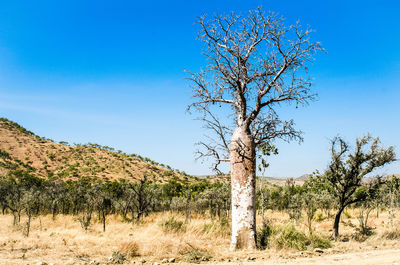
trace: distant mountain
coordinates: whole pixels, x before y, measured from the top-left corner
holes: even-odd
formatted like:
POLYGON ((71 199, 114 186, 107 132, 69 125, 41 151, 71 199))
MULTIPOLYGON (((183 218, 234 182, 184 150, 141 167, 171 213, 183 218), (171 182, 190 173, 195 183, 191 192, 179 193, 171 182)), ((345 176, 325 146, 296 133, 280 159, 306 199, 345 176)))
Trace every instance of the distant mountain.
POLYGON ((106 180, 124 179, 128 181, 136 181, 146 176, 150 180, 162 183, 167 181, 172 178, 181 181, 187 181, 196 180, 192 177, 187 175, 183 172, 174 171, 169 167, 155 162, 148 158, 143 158, 139 155, 130 155, 126 154, 121 151, 116 151, 112 148, 95 144, 88 144, 71 146, 65 142, 55 143, 54 141, 36 135, 32 132, 27 130, 18 124, 5 118, 0 118, 0 174, 4 175, 9 171, 15 169, 20 169, 29 170, 33 174, 40 177, 47 178, 75 179, 84 177, 88 177, 106 180))
POLYGON ((309 174, 305 174, 295 179, 297 181, 306 181, 313 175, 309 174))
MULTIPOLYGON (((288 179, 293 179, 297 185, 302 185, 311 175, 306 174, 301 176, 299 178, 285 177, 271 177, 267 176, 261 177, 263 176, 257 176, 258 179, 263 182, 267 182, 274 185, 281 186, 285 185, 288 179)), ((220 174, 216 175, 200 175, 196 176, 196 177, 210 181, 211 183, 216 182, 220 182, 225 183, 230 182, 230 178, 229 174, 220 174)))

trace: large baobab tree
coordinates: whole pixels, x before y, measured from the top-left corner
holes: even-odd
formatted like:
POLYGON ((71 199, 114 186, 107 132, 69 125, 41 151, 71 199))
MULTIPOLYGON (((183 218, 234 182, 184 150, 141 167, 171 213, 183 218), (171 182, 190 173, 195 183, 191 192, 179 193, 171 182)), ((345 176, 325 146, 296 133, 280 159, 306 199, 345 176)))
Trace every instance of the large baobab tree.
POLYGON ((311 83, 307 73, 307 66, 313 59, 314 54, 322 49, 319 43, 310 41, 309 36, 312 31, 308 28, 303 28, 299 23, 285 27, 283 19, 272 13, 266 14, 260 7, 243 15, 233 13, 221 16, 217 15, 209 19, 205 15, 197 21, 201 28, 198 38, 204 43, 204 53, 208 61, 207 66, 198 73, 189 72, 195 100, 189 107, 189 111, 196 110, 202 113, 200 117, 215 135, 208 135, 208 141, 199 143, 198 155, 202 157, 215 157, 214 167, 217 171, 221 161, 230 161, 232 193, 232 234, 231 249, 248 248, 255 248, 256 227, 255 196, 256 164, 256 147, 261 144, 279 138, 286 140, 301 140, 301 133, 293 128, 293 120, 285 121, 280 119, 276 111, 285 103, 293 103, 297 106, 306 104, 316 96, 310 90, 311 83), (225 115, 227 119, 220 118, 221 115, 225 115))

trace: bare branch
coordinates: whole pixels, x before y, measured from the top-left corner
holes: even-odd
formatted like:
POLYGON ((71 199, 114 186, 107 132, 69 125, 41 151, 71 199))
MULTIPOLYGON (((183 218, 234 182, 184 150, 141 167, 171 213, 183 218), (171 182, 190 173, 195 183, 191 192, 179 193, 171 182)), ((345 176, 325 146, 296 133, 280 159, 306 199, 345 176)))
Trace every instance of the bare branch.
POLYGON ((196 151, 196 159, 203 159, 212 158, 214 161, 213 165, 213 169, 219 173, 221 173, 218 168, 221 162, 229 162, 229 138, 232 133, 232 129, 226 126, 221 123, 219 118, 212 113, 208 108, 201 106, 198 108, 202 108, 203 116, 197 119, 204 122, 203 128, 210 130, 213 134, 214 138, 210 136, 206 136, 207 140, 207 143, 203 142, 196 143, 200 148, 196 151))
MULTIPOLYGON (((215 141, 209 148, 219 146, 225 151, 229 151, 228 140, 229 133, 225 134, 228 127, 222 128, 219 120, 210 111, 210 107, 214 105, 228 105, 233 111, 226 116, 234 118, 233 124, 250 132, 256 145, 279 138, 286 141, 295 140, 301 141, 301 132, 295 130, 293 121, 281 121, 274 111, 278 105, 285 103, 292 103, 296 105, 306 105, 315 98, 315 94, 311 91, 311 79, 308 75, 308 66, 313 60, 315 53, 323 50, 319 42, 311 42, 310 37, 312 31, 309 27, 303 28, 300 23, 290 26, 285 26, 282 18, 273 13, 266 14, 261 7, 244 15, 232 13, 228 15, 218 15, 210 18, 203 16, 199 19, 200 31, 198 37, 204 44, 204 51, 208 64, 203 70, 196 74, 189 72, 189 79, 192 85, 194 101, 187 110, 194 109, 202 114, 200 120, 204 121, 206 125, 222 142, 215 141)), ((209 151, 201 153, 203 156, 216 155, 202 144, 203 148, 209 151)))

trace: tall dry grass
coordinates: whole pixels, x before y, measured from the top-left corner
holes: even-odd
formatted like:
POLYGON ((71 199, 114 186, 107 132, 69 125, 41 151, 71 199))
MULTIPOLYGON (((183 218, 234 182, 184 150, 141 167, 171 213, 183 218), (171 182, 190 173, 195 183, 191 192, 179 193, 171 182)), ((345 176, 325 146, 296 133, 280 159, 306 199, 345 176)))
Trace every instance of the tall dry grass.
MULTIPOLYGON (((270 223, 274 225, 275 233, 265 250, 229 252, 230 234, 230 226, 227 220, 211 220, 207 217, 195 216, 186 224, 184 216, 171 213, 164 213, 152 214, 135 224, 124 222, 117 216, 109 216, 107 220, 107 230, 102 232, 102 223, 92 223, 88 230, 84 231, 76 217, 59 215, 54 221, 51 216, 36 217, 31 223, 31 233, 28 238, 23 235, 23 226, 25 219, 21 219, 21 226, 12 226, 12 215, 0 215, 0 264, 29 264, 41 261, 58 264, 73 264, 89 262, 93 260, 104 262, 116 252, 122 253, 130 260, 136 260, 145 259, 149 262, 174 257, 177 261, 192 262, 202 258, 214 261, 225 260, 236 258, 243 259, 250 256, 267 258, 271 256, 290 256, 302 249, 312 250, 312 243, 308 237, 306 221, 291 222, 285 213, 268 210, 265 215, 270 223), (292 242, 292 236, 308 240, 310 245, 302 245, 296 250, 297 242, 292 242)), ((341 236, 349 242, 333 242, 333 249, 344 252, 361 248, 390 247, 399 245, 399 234, 395 227, 400 226, 398 217, 392 230, 387 212, 380 213, 379 219, 373 213, 368 224, 375 228, 373 235, 363 240, 354 237, 358 223, 356 209, 351 209, 343 218, 340 229, 341 236)), ((318 217, 319 221, 314 221, 313 227, 316 234, 325 238, 330 236, 333 219, 318 217)), ((260 230, 262 225, 261 217, 257 216, 257 220, 260 230)))

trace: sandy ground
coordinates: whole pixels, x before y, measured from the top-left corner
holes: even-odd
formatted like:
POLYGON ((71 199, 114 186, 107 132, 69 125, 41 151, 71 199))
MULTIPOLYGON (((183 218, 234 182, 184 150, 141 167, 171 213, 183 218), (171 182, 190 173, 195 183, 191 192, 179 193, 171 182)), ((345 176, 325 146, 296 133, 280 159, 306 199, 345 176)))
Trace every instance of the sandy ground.
MULTIPOLYGON (((400 249, 390 249, 388 250, 384 250, 366 251, 355 253, 337 254, 326 256, 322 256, 310 258, 303 258, 289 261, 285 262, 278 262, 281 264, 351 264, 355 265, 362 264, 400 264, 400 249)), ((263 262, 259 264, 264 264, 263 262)))
MULTIPOLYGON (((232 265, 261 265, 284 264, 288 265, 301 264, 346 264, 359 265, 364 264, 368 265, 377 264, 383 264, 400 265, 400 249, 381 249, 379 250, 371 250, 347 253, 335 254, 320 254, 316 256, 306 257, 274 257, 274 256, 267 258, 259 256, 253 261, 228 260, 223 262, 217 261, 202 262, 201 264, 232 265)), ((25 260, 21 260, 21 255, 23 251, 19 250, 15 250, 13 254, 8 251, 0 250, 0 264, 40 264, 41 259, 32 257, 25 260)), ((47 264, 94 264, 84 258, 80 259, 73 255, 68 259, 68 253, 64 253, 66 254, 62 262, 56 261, 47 264)), ((138 259, 134 261, 129 261, 123 264, 142 264, 138 259)), ((115 264, 112 262, 102 261, 98 264, 115 264)), ((158 264, 151 262, 146 262, 145 264, 158 264)), ((175 264, 191 264, 178 262, 175 264)))
POLYGON ((376 250, 364 251, 341 254, 332 254, 310 257, 286 258, 288 259, 280 258, 273 258, 268 260, 239 262, 235 261, 231 262, 217 263, 220 264, 232 264, 239 265, 237 264, 247 265, 251 264, 256 265, 284 264, 288 265, 297 264, 349 264, 356 265, 389 264, 396 265, 400 264, 400 249, 386 249, 384 250, 376 250))
MULTIPOLYGON (((229 252, 229 237, 211 233, 204 233, 200 228, 209 221, 201 219, 193 219, 184 233, 165 233, 159 223, 170 216, 167 213, 163 215, 152 215, 147 218, 145 223, 132 225, 131 223, 122 222, 116 217, 110 216, 106 232, 102 232, 102 227, 100 223, 94 223, 88 232, 83 231, 75 216, 58 216, 54 222, 50 216, 33 219, 30 237, 23 236, 23 226, 13 227, 11 215, 0 215, 0 264, 39 264, 43 262, 56 265, 67 264, 116 264, 109 261, 110 256, 126 242, 135 242, 139 244, 140 256, 128 259, 124 264, 142 264, 142 259, 146 260, 145 265, 161 264, 162 259, 174 257, 178 260, 175 264, 194 264, 180 261, 185 260, 182 251, 191 250, 185 242, 189 242, 192 246, 208 252, 212 260, 200 264, 232 265, 291 264, 348 264, 352 265, 367 264, 395 264, 400 265, 400 239, 390 240, 384 238, 383 234, 388 228, 387 213, 380 215, 379 219, 373 218, 370 223, 376 227, 374 235, 361 242, 351 239, 355 229, 349 225, 350 219, 345 219, 341 231, 349 240, 334 242, 332 248, 326 249, 320 253, 315 250, 298 251, 293 249, 280 249, 270 248, 265 250, 229 252)), ((314 224, 319 231, 329 232, 331 219, 314 224)), ((282 218, 277 212, 269 215, 282 218)), ((284 222, 286 219, 277 219, 273 222, 284 222)), ((395 228, 400 224, 396 222, 395 228)), ((20 224, 25 224, 23 219, 20 224)))

